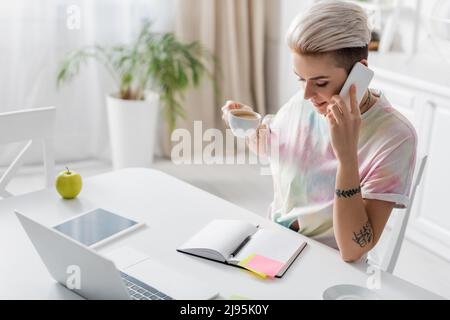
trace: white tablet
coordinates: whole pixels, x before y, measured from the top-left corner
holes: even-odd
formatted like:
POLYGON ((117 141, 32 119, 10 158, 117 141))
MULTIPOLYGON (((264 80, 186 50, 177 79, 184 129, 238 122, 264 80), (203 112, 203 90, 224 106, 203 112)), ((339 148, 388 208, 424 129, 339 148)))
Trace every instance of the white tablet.
POLYGON ((57 225, 54 228, 71 238, 83 244, 92 248, 102 245, 108 241, 123 235, 140 227, 144 224, 109 211, 99 208, 94 210, 81 214, 57 225))

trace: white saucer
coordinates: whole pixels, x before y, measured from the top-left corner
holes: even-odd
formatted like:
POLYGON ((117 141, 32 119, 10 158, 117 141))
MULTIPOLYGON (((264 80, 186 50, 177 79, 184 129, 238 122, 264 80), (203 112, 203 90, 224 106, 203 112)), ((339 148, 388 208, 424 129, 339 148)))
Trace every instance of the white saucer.
POLYGON ((353 285, 337 285, 329 288, 324 291, 322 296, 324 300, 378 300, 382 298, 376 294, 376 293, 364 287, 353 285))

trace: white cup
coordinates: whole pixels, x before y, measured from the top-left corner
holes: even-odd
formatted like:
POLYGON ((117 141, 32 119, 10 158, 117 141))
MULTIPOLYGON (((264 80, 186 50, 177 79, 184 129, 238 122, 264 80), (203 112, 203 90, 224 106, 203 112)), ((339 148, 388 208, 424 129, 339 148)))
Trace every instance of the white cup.
POLYGON ((261 121, 261 114, 251 111, 243 110, 239 109, 229 110, 228 117, 228 122, 233 134, 237 137, 242 138, 248 137, 253 134, 260 125, 261 121))

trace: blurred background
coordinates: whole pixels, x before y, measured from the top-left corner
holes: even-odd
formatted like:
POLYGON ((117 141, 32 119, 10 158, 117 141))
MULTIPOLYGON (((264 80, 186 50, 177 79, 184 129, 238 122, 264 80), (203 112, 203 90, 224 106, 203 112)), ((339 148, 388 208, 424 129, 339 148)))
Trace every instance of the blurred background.
MULTIPOLYGON (((224 130, 220 109, 226 100, 237 100, 249 105, 262 114, 275 113, 299 88, 292 70, 290 53, 283 39, 292 19, 314 1, 277 0, 17 0, 0 2, 0 113, 51 106, 56 106, 56 127, 52 141, 57 172, 68 166, 85 178, 138 163, 111 149, 124 141, 129 145, 135 142, 117 136, 117 132, 130 125, 117 123, 108 111, 111 106, 106 97, 141 79, 139 63, 154 69, 148 79, 152 90, 166 98, 154 103, 155 118, 141 134, 142 140, 148 139, 150 159, 143 165, 164 171, 263 216, 272 198, 271 176, 261 175, 259 164, 206 164, 189 162, 177 165, 171 161, 170 133, 173 128, 184 129, 194 135, 194 121, 201 121, 203 131, 209 128, 224 130), (146 20, 151 22, 149 29, 156 37, 152 49, 159 54, 159 60, 143 61, 133 52, 146 20), (192 61, 184 57, 186 64, 179 62, 180 44, 200 44, 204 54, 186 46, 202 66, 192 68, 192 61), (63 70, 74 75, 57 84, 58 75, 63 70), (160 39, 166 34, 173 34, 176 41, 172 43, 170 38, 160 39), (107 58, 111 58, 112 74, 108 68, 107 58), (74 51, 78 50, 79 56, 67 56, 74 51), (197 76, 200 84, 193 88, 197 76), (170 70, 163 74, 157 70, 170 70)), ((407 233, 407 242, 403 248, 395 274, 450 299, 450 217, 447 203, 450 155, 447 138, 450 134, 450 0, 368 0, 353 1, 364 7, 368 14, 373 28, 369 64, 376 74, 372 87, 382 90, 391 101, 416 127, 419 137, 419 154, 429 154, 429 163, 415 202, 407 233)), ((44 188, 44 175, 42 171, 42 148, 37 143, 26 153, 23 165, 6 189, 14 195, 44 188)), ((20 142, 0 146, 0 174, 5 172, 23 146, 20 142)), ((239 152, 248 152, 237 144, 224 146, 230 152, 223 156, 233 158, 239 152)), ((203 150, 206 142, 191 154, 203 150)))

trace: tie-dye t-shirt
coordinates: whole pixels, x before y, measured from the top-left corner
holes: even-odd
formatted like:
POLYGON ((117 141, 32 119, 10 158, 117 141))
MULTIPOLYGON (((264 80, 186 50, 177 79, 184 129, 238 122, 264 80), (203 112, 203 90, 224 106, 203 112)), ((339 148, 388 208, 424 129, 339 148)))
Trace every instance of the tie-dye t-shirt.
MULTIPOLYGON (((269 219, 288 227, 298 218, 299 232, 333 247, 337 248, 333 230, 332 214, 337 166, 337 161, 331 145, 328 126, 326 118, 317 112, 310 102, 304 99, 301 91, 288 101, 270 121, 271 136, 268 142, 271 147, 278 151, 278 156, 274 156, 274 149, 270 160, 274 191, 274 198, 269 209, 269 219)), ((410 188, 415 164, 417 136, 413 127, 407 119, 393 108, 382 93, 373 91, 379 98, 377 102, 361 116, 362 120, 358 146, 358 155, 361 193, 363 198, 383 200, 395 203, 395 208, 404 208, 408 205, 410 188)))

